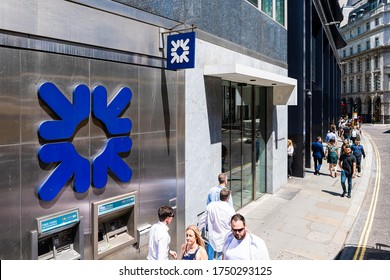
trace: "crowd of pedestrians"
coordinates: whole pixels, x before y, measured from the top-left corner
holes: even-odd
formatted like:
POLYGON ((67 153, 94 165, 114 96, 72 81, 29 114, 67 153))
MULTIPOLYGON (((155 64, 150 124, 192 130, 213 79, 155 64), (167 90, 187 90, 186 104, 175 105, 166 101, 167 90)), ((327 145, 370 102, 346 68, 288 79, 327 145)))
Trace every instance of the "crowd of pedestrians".
POLYGON ((185 235, 185 242, 181 248, 179 257, 176 252, 170 249, 170 244, 169 225, 174 217, 173 208, 169 206, 163 206, 158 209, 158 217, 159 221, 151 227, 149 235, 148 253, 147 260, 168 260, 169 256, 174 259, 189 260, 269 260, 269 253, 264 241, 259 237, 252 233, 247 229, 244 216, 234 211, 233 202, 230 190, 226 188, 228 180, 227 174, 222 173, 218 175, 218 185, 211 188, 207 194, 205 215, 203 215, 204 219, 197 225, 191 225, 186 228, 185 235))
POLYGON ((325 138, 325 143, 323 144, 319 135, 316 140, 316 141, 312 143, 312 153, 314 161, 314 175, 320 175, 322 159, 326 159, 329 166, 329 173, 332 178, 336 178, 340 168, 342 192, 341 196, 351 198, 352 184, 352 179, 356 176, 361 176, 361 164, 362 158, 365 158, 365 152, 363 147, 360 143, 363 134, 362 132, 360 119, 349 119, 346 117, 339 120, 337 128, 335 124, 331 124, 325 138), (342 142, 340 149, 337 144, 339 140, 342 142), (325 150, 324 154, 321 152, 325 150), (347 182, 348 188, 346 185, 347 182))
MULTIPOLYGON (((362 173, 361 163, 366 155, 361 141, 363 134, 361 127, 361 118, 351 119, 341 117, 337 124, 331 123, 323 141, 321 136, 317 136, 311 145, 312 156, 314 164, 314 175, 319 176, 323 173, 320 172, 324 160, 326 160, 328 164, 329 174, 332 178, 337 178, 340 172, 342 191, 343 189, 341 196, 351 197, 352 179, 356 176, 360 177, 362 173), (346 183, 348 183, 348 188, 346 187, 346 183), (340 146, 337 144, 341 142, 340 146)), ((288 158, 288 179, 292 178, 292 170, 293 154, 294 148, 291 139, 288 139, 288 146, 287 150, 288 158)))

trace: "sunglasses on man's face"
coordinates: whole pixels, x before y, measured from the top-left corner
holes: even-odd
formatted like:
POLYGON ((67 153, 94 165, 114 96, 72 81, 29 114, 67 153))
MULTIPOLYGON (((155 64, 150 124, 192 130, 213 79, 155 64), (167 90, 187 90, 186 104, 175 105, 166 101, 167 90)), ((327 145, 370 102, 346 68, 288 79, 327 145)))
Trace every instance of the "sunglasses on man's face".
POLYGON ((232 233, 233 232, 236 232, 241 233, 245 228, 246 227, 242 227, 244 228, 236 229, 231 228, 232 233))

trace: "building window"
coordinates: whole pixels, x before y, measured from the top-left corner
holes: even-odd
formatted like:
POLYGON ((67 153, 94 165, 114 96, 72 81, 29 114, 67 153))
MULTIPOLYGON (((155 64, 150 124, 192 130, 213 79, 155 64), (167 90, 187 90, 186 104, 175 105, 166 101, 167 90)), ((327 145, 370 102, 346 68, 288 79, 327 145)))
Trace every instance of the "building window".
POLYGON ((362 71, 362 64, 360 58, 357 62, 357 71, 360 72, 362 71))
POLYGON ((357 35, 361 34, 361 27, 359 27, 361 26, 357 27, 357 35))
POLYGON ((366 78, 366 91, 370 91, 371 89, 371 75, 367 75, 366 78))
POLYGON ((368 58, 370 57, 366 58, 366 71, 370 71, 371 69, 370 64, 371 66, 370 62, 370 58, 368 58))
POLYGON ((379 45, 379 37, 375 37, 375 47, 378 47, 379 45))
POLYGON ((379 56, 376 54, 374 58, 374 65, 375 69, 378 69, 379 67, 379 56))
POLYGON ((345 79, 343 82, 343 93, 346 93, 347 87, 347 83, 345 79))
POLYGON ((352 38, 353 37, 353 33, 351 29, 350 31, 350 38, 352 38))
POLYGON ((366 41, 366 50, 369 50, 370 48, 370 41, 368 41, 370 40, 366 41))
POLYGON ((343 57, 346 57, 346 50, 344 48, 343 53, 343 57))
POLYGON ((380 76, 379 74, 375 74, 374 79, 374 87, 375 91, 381 90, 380 89, 380 76))
POLYGON ((266 14, 271 17, 273 17, 273 0, 262 0, 261 3, 261 11, 262 11, 266 14))
POLYGON ((353 79, 350 79, 350 91, 348 92, 352 93, 353 91, 353 79))
POLYGON ((276 17, 276 21, 282 25, 284 26, 285 24, 285 0, 276 0, 275 3, 276 17))
POLYGON ((358 78, 357 81, 357 92, 361 92, 361 78, 358 78))
POLYGON ((353 47, 351 47, 350 50, 350 55, 353 55, 353 47))
POLYGON ((360 53, 361 51, 361 45, 359 45, 361 44, 357 45, 357 52, 360 53))
POLYGON ((370 22, 367 22, 366 25, 366 31, 369 31, 370 29, 370 22))
POLYGON ((258 7, 258 0, 246 0, 255 6, 258 7))
POLYGON ((379 24, 379 18, 375 18, 375 26, 378 26, 379 24))
POLYGON ((285 26, 286 14, 286 0, 260 0, 262 1, 256 0, 246 0, 250 3, 275 20, 275 21, 284 26, 285 26))

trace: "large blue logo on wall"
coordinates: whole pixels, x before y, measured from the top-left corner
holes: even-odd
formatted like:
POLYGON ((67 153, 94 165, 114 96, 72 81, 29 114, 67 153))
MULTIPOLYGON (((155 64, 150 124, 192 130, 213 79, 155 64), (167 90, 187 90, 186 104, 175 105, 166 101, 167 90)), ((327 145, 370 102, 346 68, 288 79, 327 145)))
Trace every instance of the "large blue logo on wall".
POLYGON ((187 32, 189 33, 184 33, 172 35, 167 36, 167 69, 172 70, 191 68, 195 68, 195 41, 196 39, 195 32, 187 32))
POLYGON ((73 94, 73 105, 53 83, 47 82, 39 86, 38 93, 39 98, 57 115, 58 119, 45 121, 39 125, 38 134, 46 143, 39 148, 38 155, 40 161, 48 164, 53 163, 58 164, 54 170, 38 188, 38 195, 40 199, 47 201, 53 200, 72 177, 74 181, 74 190, 79 193, 86 192, 91 184, 97 188, 104 188, 108 179, 108 170, 122 182, 128 182, 132 176, 132 171, 119 154, 129 152, 133 144, 129 136, 132 126, 131 119, 120 117, 129 105, 133 94, 130 89, 125 87, 120 89, 108 105, 107 92, 103 86, 96 86, 92 91, 92 95, 87 85, 79 85, 75 87, 73 94), (94 117, 102 123, 109 136, 102 151, 92 159, 92 163, 78 153, 73 144, 72 140, 77 130, 89 117, 91 109, 94 117))

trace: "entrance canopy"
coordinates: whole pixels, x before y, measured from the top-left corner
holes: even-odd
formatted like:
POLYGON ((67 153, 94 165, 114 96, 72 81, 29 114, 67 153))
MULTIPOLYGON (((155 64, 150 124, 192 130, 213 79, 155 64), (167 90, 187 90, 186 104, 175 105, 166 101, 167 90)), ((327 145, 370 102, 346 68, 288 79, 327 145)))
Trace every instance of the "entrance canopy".
POLYGON ((207 76, 219 77, 225 80, 240 83, 245 83, 249 85, 256 85, 273 88, 273 105, 297 105, 297 80, 291 78, 266 71, 238 64, 229 64, 227 65, 206 65, 204 68, 204 75, 207 76))

